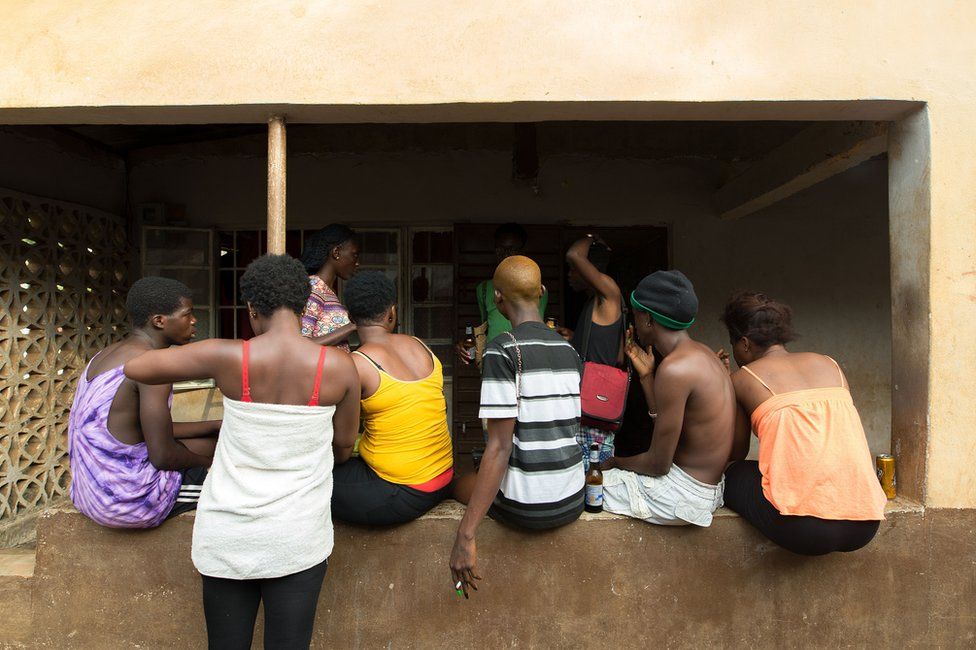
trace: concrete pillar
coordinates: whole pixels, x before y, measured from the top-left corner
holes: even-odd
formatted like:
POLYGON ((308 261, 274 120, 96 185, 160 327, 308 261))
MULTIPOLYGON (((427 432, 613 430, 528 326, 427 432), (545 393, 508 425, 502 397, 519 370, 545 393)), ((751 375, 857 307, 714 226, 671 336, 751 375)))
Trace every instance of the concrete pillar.
POLYGON ((268 137, 268 176, 267 199, 267 252, 275 254, 285 254, 286 238, 286 157, 287 153, 285 119, 281 116, 274 116, 269 120, 268 137))
POLYGON ((924 503, 926 495, 926 482, 929 435, 931 329, 930 320, 930 218, 931 208, 930 185, 930 132, 927 108, 923 108, 894 123, 889 131, 888 166, 892 334, 892 451, 895 457, 899 495, 924 503))

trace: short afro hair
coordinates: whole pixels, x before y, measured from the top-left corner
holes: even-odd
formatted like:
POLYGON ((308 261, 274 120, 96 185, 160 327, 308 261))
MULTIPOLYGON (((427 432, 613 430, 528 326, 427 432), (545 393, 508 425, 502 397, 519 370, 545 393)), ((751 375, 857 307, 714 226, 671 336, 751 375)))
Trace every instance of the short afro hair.
POLYGON ((351 320, 357 324, 377 321, 391 307, 396 304, 397 292, 393 281, 380 271, 368 270, 355 274, 344 286, 343 298, 351 320))
POLYGON ((754 292, 741 292, 734 295, 726 304, 721 319, 726 326, 732 343, 744 337, 762 348, 766 348, 778 344, 785 344, 796 339, 798 335, 792 326, 792 309, 784 303, 775 300, 762 293, 754 292))
POLYGON ((509 222, 499 226, 494 233, 494 239, 497 240, 504 236, 509 235, 519 238, 520 246, 524 247, 527 241, 528 236, 526 230, 520 224, 513 222, 509 222))
POLYGON ((301 260, 306 272, 310 274, 317 273, 325 264, 332 250, 336 247, 356 239, 356 233, 350 228, 342 224, 329 224, 312 235, 306 240, 303 249, 301 260))
POLYGON ((297 314, 301 314, 305 309, 311 290, 309 279, 301 263, 296 259, 288 255, 267 254, 256 259, 248 265, 240 280, 240 296, 260 315, 269 316, 279 309, 285 307, 297 314))
POLYGON ((146 325, 150 318, 155 315, 169 315, 173 313, 179 308, 181 299, 192 299, 192 292, 185 284, 172 279, 155 276, 147 276, 136 281, 129 290, 126 299, 126 307, 133 326, 140 327, 146 325))

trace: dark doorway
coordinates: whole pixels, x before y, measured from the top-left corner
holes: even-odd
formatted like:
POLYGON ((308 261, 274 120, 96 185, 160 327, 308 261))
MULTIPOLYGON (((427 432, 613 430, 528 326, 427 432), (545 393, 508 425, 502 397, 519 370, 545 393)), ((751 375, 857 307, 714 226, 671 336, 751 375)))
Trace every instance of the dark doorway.
MULTIPOLYGON (((568 286, 564 254, 571 242, 591 232, 598 232, 613 249, 608 273, 615 278, 626 297, 645 274, 670 266, 669 228, 662 226, 597 227, 522 224, 529 235, 524 253, 539 263, 545 284, 549 291, 549 301, 546 314, 573 328, 586 301, 586 295, 573 293, 568 286)), ((455 306, 457 340, 461 340, 466 324, 479 325, 480 318, 475 292, 478 283, 491 277, 497 262, 494 249, 494 231, 499 224, 456 224, 454 229, 456 250, 455 306)), ((453 400, 453 430, 456 452, 466 453, 483 445, 483 434, 478 413, 480 390, 480 374, 475 366, 459 366, 455 370, 453 400)), ((646 448, 651 426, 638 388, 628 405, 627 431, 618 436, 621 451, 630 454, 632 449, 646 448)))

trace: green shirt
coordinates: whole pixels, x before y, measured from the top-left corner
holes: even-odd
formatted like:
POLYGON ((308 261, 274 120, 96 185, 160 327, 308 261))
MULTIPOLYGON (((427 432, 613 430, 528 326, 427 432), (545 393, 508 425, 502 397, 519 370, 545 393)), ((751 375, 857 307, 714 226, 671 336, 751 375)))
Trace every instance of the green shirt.
MULTIPOLYGON (((512 329, 511 323, 498 309, 494 299, 494 289, 492 280, 487 280, 478 284, 476 291, 476 296, 478 303, 482 322, 487 321, 488 325, 486 336, 488 342, 497 336, 512 329)), ((544 292, 539 303, 540 316, 544 318, 548 300, 548 293, 544 292)))

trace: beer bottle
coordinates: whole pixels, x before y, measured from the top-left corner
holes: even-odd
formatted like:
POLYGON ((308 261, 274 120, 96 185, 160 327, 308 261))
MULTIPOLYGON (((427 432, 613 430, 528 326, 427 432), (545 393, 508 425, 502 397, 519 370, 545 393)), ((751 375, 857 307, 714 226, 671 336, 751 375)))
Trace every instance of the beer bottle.
POLYGON ((477 348, 472 325, 468 323, 465 328, 465 336, 462 342, 462 347, 469 359, 473 361, 476 359, 476 354, 477 348))
POLYGON ((590 467, 585 478, 585 498, 584 509, 588 512, 596 513, 603 511, 603 475, 600 468, 599 449, 599 445, 595 443, 590 446, 590 467))

